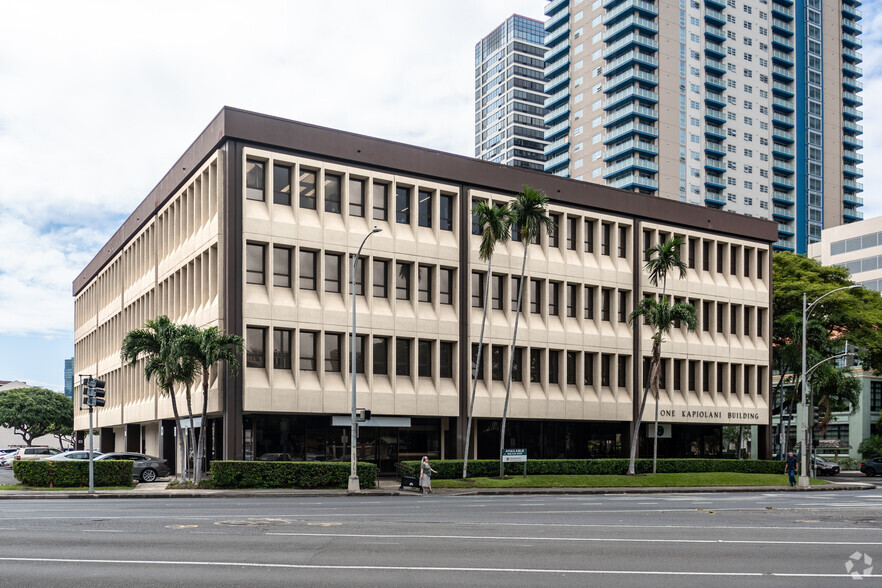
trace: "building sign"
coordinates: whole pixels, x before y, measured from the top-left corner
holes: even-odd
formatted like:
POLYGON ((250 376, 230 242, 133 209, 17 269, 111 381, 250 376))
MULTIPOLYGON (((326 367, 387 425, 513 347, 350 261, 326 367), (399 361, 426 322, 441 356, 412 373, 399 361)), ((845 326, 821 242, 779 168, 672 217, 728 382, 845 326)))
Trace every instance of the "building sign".
POLYGON ((769 420, 768 410, 732 409, 715 408, 703 409, 659 408, 659 418, 669 422, 696 424, 710 423, 729 424, 748 424, 757 425, 768 424, 769 420))
POLYGON ((504 463, 513 462, 527 462, 527 451, 524 447, 524 449, 503 449, 503 454, 502 459, 504 463))

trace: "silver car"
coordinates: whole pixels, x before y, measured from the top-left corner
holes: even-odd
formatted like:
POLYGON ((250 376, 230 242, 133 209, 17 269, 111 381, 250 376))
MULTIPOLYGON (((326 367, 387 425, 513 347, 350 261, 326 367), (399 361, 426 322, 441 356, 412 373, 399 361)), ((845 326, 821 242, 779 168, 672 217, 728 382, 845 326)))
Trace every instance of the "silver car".
POLYGON ((127 452, 119 452, 115 453, 105 453, 94 459, 97 460, 129 460, 133 461, 133 477, 143 482, 154 482, 157 478, 168 476, 171 472, 167 462, 165 459, 137 453, 127 452))
MULTIPOLYGON (((66 461, 70 460, 83 461, 89 459, 89 452, 86 450, 73 450, 46 457, 41 458, 42 461, 66 461)), ((94 450, 93 455, 95 459, 103 453, 94 450)))

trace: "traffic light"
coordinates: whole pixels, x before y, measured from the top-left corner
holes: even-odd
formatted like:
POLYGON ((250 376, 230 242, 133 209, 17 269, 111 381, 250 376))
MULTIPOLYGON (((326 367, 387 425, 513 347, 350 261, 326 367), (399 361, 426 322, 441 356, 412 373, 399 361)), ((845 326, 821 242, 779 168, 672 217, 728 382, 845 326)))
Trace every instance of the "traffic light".
POLYGON ((819 425, 820 419, 820 414, 819 407, 817 406, 813 406, 813 419, 812 424, 813 422, 813 428, 815 428, 819 425))
POLYGON ((84 404, 90 407, 101 407, 105 406, 105 399, 104 401, 105 392, 104 388, 106 384, 105 381, 90 377, 86 381, 86 387, 84 393, 84 404))

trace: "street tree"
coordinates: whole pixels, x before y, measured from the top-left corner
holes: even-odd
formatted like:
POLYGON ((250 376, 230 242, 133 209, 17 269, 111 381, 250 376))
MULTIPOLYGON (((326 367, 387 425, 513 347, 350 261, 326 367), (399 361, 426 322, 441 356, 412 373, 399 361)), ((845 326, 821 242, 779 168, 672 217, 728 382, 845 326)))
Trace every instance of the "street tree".
MULTIPOLYGON (((695 310, 691 304, 681 302, 671 305, 666 292, 667 273, 677 270, 681 280, 686 277, 686 265, 680 257, 680 248, 683 242, 683 237, 676 237, 650 248, 647 253, 649 258, 644 267, 650 281, 654 286, 663 285, 660 298, 644 297, 629 316, 629 323, 634 327, 639 324, 640 317, 653 331, 650 364, 650 374, 637 417, 632 436, 628 475, 634 475, 639 431, 646 402, 650 391, 655 399, 655 419, 656 431, 658 426, 659 397, 658 393, 661 361, 661 346, 665 336, 669 334, 675 324, 685 324, 688 333, 694 331, 696 324, 695 310)), ((657 436, 655 434, 653 452, 653 473, 656 473, 657 457, 657 436)))
POLYGON ((516 346, 519 319, 521 312, 522 295, 525 278, 527 257, 529 246, 534 239, 539 238, 542 233, 547 233, 555 229, 555 222, 547 213, 549 199, 545 193, 524 185, 521 191, 510 204, 510 224, 512 231, 517 230, 524 249, 521 272, 520 274, 512 342, 509 352, 509 367, 506 382, 506 392, 500 431, 500 478, 504 477, 504 464, 502 460, 502 455, 505 445, 505 433, 507 412, 510 396, 513 363, 516 346))
POLYGON ((46 435, 62 436, 71 433, 73 425, 73 402, 63 394, 39 387, 26 387, 13 389, 0 392, 0 426, 12 429, 15 434, 21 437, 27 446, 31 446, 34 439, 46 435))
MULTIPOLYGON (((195 480, 198 484, 204 473, 204 462, 205 452, 204 441, 211 372, 215 368, 215 376, 219 377, 217 365, 225 362, 232 376, 238 372, 240 356, 244 346, 244 341, 242 337, 232 334, 225 334, 216 327, 210 327, 203 329, 187 328, 181 343, 181 350, 183 354, 194 362, 201 376, 202 388, 202 409, 200 430, 198 439, 195 445, 195 480)), ((191 415, 191 431, 193 430, 191 415)))
POLYGON ((146 380, 154 379, 161 392, 170 397, 176 425, 176 430, 181 460, 182 482, 185 478, 184 473, 186 462, 184 451, 184 436, 174 388, 176 384, 186 383, 193 380, 192 364, 182 364, 180 343, 181 337, 181 328, 175 324, 164 314, 154 319, 146 321, 143 328, 130 331, 124 337, 121 349, 121 357, 124 362, 133 367, 139 360, 144 360, 144 372, 146 380))
POLYGON ((510 237, 510 214, 508 205, 499 206, 485 202, 477 202, 474 206, 472 212, 475 221, 481 232, 481 240, 479 248, 479 258, 487 263, 487 270, 482 300, 483 306, 482 319, 477 351, 467 425, 462 476, 464 480, 467 476, 467 468, 474 407, 478 377, 481 368, 483 339, 485 330, 491 277, 492 257, 497 245, 507 242, 510 237))

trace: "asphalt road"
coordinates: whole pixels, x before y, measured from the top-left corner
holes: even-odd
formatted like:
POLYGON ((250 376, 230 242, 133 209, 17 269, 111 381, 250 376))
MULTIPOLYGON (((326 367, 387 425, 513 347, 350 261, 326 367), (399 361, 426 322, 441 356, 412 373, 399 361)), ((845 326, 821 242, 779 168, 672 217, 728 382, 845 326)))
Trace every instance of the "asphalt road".
POLYGON ((9 500, 0 503, 0 585, 5 586, 263 586, 703 586, 837 586, 855 581, 848 570, 877 585, 882 577, 882 490, 834 492, 444 497, 413 494, 398 497, 9 500), (877 562, 870 573, 867 556, 877 562))

